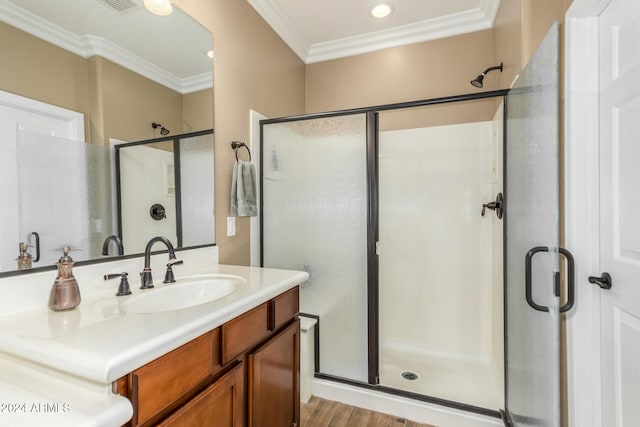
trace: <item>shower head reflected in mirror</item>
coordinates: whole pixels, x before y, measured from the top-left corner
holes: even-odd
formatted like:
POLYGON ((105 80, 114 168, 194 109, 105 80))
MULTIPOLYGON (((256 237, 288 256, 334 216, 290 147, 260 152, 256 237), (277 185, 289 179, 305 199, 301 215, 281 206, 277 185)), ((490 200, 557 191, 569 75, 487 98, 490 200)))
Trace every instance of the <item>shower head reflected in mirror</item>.
POLYGON ((503 71, 503 63, 501 62, 499 66, 495 66, 488 68, 474 79, 475 80, 470 81, 471 85, 477 88, 482 88, 483 86, 483 80, 487 73, 493 70, 498 70, 503 71))
POLYGON ((168 135, 170 132, 169 130, 160 124, 158 123, 153 122, 151 125, 153 129, 161 128, 160 129, 160 134, 164 136, 164 135, 168 135))

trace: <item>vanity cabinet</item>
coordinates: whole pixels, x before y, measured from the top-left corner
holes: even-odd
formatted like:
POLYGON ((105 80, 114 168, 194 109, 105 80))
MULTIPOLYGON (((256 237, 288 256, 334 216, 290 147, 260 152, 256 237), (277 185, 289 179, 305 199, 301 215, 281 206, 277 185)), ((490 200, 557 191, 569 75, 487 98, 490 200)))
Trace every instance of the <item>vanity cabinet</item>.
POLYGON ((248 425, 252 427, 272 427, 276 426, 289 427, 295 427, 299 425, 300 416, 299 359, 299 320, 296 320, 283 330, 255 351, 248 355, 248 425))
POLYGON ((194 426, 239 427, 243 426, 288 427, 299 425, 299 322, 297 318, 300 290, 296 287, 254 308, 132 372, 114 383, 114 391, 129 398, 134 408, 133 417, 127 425, 132 427, 158 425, 165 426, 194 426))

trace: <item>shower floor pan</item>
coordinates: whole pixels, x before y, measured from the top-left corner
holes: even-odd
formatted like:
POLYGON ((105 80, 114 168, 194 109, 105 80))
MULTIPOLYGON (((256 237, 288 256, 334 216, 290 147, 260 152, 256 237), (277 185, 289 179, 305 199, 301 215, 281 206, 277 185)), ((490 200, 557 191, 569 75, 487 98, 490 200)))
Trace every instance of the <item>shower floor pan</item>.
POLYGON ((499 368, 495 364, 481 361, 454 359, 436 355, 409 355, 398 352, 381 351, 380 357, 380 384, 383 386, 488 409, 497 410, 504 407, 502 382, 499 368))

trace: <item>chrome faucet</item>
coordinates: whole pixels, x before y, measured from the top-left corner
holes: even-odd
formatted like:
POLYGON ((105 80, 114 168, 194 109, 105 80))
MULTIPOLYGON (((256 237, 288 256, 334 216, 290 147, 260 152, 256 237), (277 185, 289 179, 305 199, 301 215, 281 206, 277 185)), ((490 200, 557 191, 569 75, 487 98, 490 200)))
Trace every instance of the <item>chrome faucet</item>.
POLYGON ((167 246, 169 255, 169 265, 173 264, 178 261, 175 255, 174 247, 168 239, 164 237, 159 236, 153 238, 147 243, 144 254, 144 270, 140 273, 141 277, 141 285, 140 289, 149 289, 154 287, 153 285, 152 272, 150 266, 150 261, 151 249, 154 243, 158 242, 162 242, 167 246))
POLYGON ((117 254, 120 255, 124 255, 124 251, 123 246, 121 240, 118 236, 114 235, 109 235, 104 241, 102 249, 102 253, 103 257, 108 255, 109 243, 112 241, 114 241, 116 245, 117 249, 117 254))

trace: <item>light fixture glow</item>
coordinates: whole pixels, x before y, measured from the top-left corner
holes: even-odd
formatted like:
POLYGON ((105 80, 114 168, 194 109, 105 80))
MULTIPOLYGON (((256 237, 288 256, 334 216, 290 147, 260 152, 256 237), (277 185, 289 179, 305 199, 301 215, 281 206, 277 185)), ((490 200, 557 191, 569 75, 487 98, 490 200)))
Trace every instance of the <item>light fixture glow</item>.
POLYGON ((370 14, 375 18, 384 18, 390 15, 393 11, 393 7, 391 4, 385 3, 380 3, 370 9, 370 14))
POLYGON ((166 16, 171 14, 173 9, 170 0, 144 0, 144 5, 147 10, 153 14, 160 16, 166 16))
POLYGON ((207 51, 206 55, 210 58, 212 59, 214 54, 213 50, 208 50, 210 51, 207 51))

